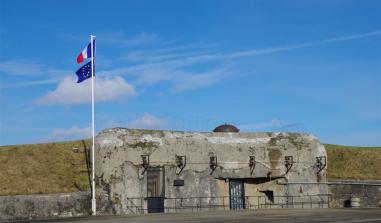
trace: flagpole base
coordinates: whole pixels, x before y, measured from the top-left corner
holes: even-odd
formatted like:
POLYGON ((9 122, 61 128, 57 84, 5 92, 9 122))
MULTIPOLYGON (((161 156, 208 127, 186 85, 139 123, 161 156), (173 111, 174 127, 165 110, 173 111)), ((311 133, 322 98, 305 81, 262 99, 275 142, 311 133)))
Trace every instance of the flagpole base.
POLYGON ((91 215, 94 216, 96 215, 96 207, 95 209, 96 206, 95 205, 96 201, 94 197, 92 200, 92 208, 91 215))

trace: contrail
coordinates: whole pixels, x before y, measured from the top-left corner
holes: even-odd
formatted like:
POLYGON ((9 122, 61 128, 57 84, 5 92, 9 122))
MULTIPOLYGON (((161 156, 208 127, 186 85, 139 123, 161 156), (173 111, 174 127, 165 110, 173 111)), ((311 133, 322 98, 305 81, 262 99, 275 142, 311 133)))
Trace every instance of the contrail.
POLYGON ((381 35, 381 30, 377 30, 377 31, 370 32, 339 37, 327 39, 311 42, 295 44, 276 47, 267 48, 254 50, 244 51, 237 52, 225 55, 227 59, 228 58, 242 57, 258 55, 262 54, 266 54, 278 52, 291 50, 310 47, 323 45, 331 43, 347 41, 352 40, 381 35))
MULTIPOLYGON (((275 53, 279 52, 292 50, 317 46, 340 42, 348 41, 370 37, 381 36, 381 30, 377 30, 371 32, 355 34, 309 42, 267 48, 233 52, 229 53, 221 53, 205 54, 194 56, 190 56, 185 58, 169 60, 159 62, 149 63, 145 63, 108 70, 98 72, 98 75, 104 76, 109 76, 114 74, 123 75, 123 73, 133 73, 139 71, 148 69, 155 70, 156 67, 162 66, 173 69, 194 64, 203 63, 214 61, 229 59, 234 59, 243 57, 247 57, 265 54, 275 53)), ((41 80, 29 82, 14 84, 1 84, 0 88, 4 88, 19 87, 49 84, 60 81, 57 79, 47 79, 45 80, 41 80)))

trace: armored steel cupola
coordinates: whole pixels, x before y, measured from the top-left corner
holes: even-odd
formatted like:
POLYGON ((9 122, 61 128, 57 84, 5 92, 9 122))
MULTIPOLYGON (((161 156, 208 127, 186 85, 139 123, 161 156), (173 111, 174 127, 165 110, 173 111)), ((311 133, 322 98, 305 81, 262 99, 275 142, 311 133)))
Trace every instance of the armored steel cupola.
POLYGON ((239 132, 239 129, 233 125, 231 125, 226 123, 224 124, 219 126, 214 129, 213 132, 231 132, 235 133, 239 132))

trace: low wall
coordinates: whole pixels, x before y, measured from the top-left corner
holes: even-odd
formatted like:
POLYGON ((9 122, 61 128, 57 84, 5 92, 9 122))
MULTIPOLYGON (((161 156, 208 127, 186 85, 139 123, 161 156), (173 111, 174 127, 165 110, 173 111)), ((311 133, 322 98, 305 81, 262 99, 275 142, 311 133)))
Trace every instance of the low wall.
POLYGON ((38 219, 64 217, 89 215, 89 211, 91 210, 91 200, 89 192, 77 192, 73 193, 48 194, 28 195, 0 196, 0 222, 3 222, 13 220, 38 219))
POLYGON ((355 180, 357 181, 349 180, 337 180, 329 182, 329 190, 331 195, 331 200, 330 207, 337 208, 350 207, 350 199, 354 197, 360 199, 360 207, 381 207, 381 180, 369 180, 363 181, 355 180))
MULTIPOLYGON (((89 192, 77 192, 73 193, 68 193, 36 195, 26 195, 4 196, 0 196, 0 222, 16 220, 41 219, 65 217, 78 216, 85 216, 90 214, 91 206, 91 198, 89 192)), ((360 207, 381 207, 381 180, 375 181, 359 181, 342 180, 338 181, 331 181, 328 183, 330 196, 330 207, 335 208, 350 207, 350 198, 355 197, 360 198, 360 207)))

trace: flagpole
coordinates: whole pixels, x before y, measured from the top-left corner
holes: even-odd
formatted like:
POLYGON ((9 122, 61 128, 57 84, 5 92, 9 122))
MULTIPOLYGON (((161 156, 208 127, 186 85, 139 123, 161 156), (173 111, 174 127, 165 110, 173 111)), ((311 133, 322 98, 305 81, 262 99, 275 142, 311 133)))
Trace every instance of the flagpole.
POLYGON ((95 55, 93 43, 94 45, 94 42, 95 36, 91 35, 90 37, 91 41, 91 60, 92 86, 92 154, 92 185, 91 183, 92 189, 92 215, 96 215, 96 207, 95 188, 95 120, 94 115, 95 111, 94 98, 94 83, 95 79, 94 70, 94 55, 95 55))

